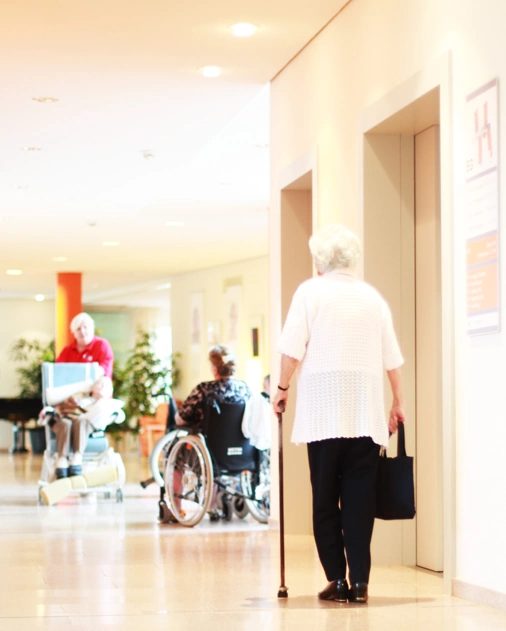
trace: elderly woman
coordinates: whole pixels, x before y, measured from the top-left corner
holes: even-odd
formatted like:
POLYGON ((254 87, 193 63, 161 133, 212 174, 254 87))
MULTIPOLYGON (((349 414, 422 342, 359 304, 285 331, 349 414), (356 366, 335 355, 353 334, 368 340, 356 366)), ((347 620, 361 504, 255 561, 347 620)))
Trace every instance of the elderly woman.
POLYGON ((280 339, 281 365, 280 380, 272 406, 277 413, 282 412, 288 401, 290 378, 298 368, 298 386, 292 442, 307 444, 313 499, 313 530, 319 557, 329 584, 318 595, 321 600, 366 603, 371 562, 370 549, 375 513, 375 485, 380 446, 388 444, 389 430, 395 432, 399 421, 405 420, 401 387, 400 370, 403 360, 395 335, 390 311, 385 301, 375 289, 356 278, 355 269, 360 253, 358 238, 343 226, 334 224, 315 234, 308 243, 319 276, 303 282, 295 292, 280 339), (388 426, 384 414, 383 385, 384 370, 388 376, 393 396, 388 426))
POLYGON ((250 390, 245 382, 233 377, 236 369, 236 359, 234 353, 227 345, 217 345, 210 349, 209 358, 214 379, 198 384, 191 392, 180 408, 176 416, 176 425, 202 426, 205 416, 206 401, 210 395, 216 395, 226 402, 246 402, 251 396, 250 390))
POLYGON ((112 349, 108 341, 102 338, 95 336, 95 328, 93 319, 86 313, 80 313, 73 318, 70 325, 70 329, 75 339, 72 343, 63 348, 55 362, 62 362, 66 363, 71 362, 83 363, 88 362, 98 362, 103 369, 106 376, 112 379, 113 363, 114 358, 112 349))

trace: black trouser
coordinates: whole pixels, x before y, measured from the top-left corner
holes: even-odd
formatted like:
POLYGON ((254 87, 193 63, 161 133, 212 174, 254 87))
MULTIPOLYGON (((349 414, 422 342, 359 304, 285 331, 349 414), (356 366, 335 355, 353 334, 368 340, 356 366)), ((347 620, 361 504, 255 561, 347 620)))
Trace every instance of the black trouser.
POLYGON ((336 438, 308 443, 308 452, 313 498, 313 525, 315 541, 322 565, 328 581, 346 578, 347 560, 349 571, 349 579, 351 583, 364 582, 368 583, 371 564, 370 548, 375 516, 375 495, 376 475, 380 448, 369 436, 358 438, 336 438))

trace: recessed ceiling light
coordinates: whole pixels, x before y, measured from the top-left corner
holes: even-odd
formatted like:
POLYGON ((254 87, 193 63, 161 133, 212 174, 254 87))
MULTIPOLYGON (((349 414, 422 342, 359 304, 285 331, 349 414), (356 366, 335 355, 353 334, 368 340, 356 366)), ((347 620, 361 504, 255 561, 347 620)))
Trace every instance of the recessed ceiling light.
POLYGON ((29 189, 29 186, 27 185, 19 185, 15 188, 20 191, 27 190, 29 189))
POLYGON ((68 257, 62 256, 56 256, 51 258, 53 259, 51 260, 58 262, 63 262, 68 260, 68 257))
POLYGON ((238 23, 231 26, 232 31, 234 36, 239 37, 248 37, 254 34, 258 27, 252 24, 246 23, 238 23))
POLYGON ((39 302, 41 302, 45 300, 45 296, 42 294, 38 294, 35 296, 35 300, 39 302))
POLYGON ((215 78, 221 75, 221 68, 217 66, 206 66, 202 68, 201 67, 201 72, 204 77, 209 78, 215 78))
POLYGON ((109 247, 119 246, 119 242, 115 241, 105 241, 101 243, 103 244, 101 245, 109 247))
POLYGON ((16 269, 8 269, 6 272, 7 275, 20 275, 22 274, 22 270, 16 269))
POLYGON ((184 222, 180 220, 176 220, 172 221, 166 221, 166 226, 174 227, 183 226, 184 224, 184 222))
POLYGON ((21 150, 28 152, 34 152, 41 151, 41 148, 33 146, 29 146, 25 147, 22 147, 21 150))
POLYGON ((49 97, 48 96, 44 97, 32 97, 32 101, 33 100, 40 103, 53 103, 58 101, 58 99, 53 97, 49 97))
POLYGON ((166 284, 162 284, 155 287, 155 290, 163 290, 171 288, 171 283, 164 283, 166 284))

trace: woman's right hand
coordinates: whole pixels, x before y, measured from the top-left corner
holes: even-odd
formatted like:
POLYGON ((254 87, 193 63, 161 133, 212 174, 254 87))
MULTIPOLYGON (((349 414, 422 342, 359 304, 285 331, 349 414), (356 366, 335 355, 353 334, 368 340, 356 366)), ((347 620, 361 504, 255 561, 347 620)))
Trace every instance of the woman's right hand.
POLYGON ((286 405, 288 398, 288 392, 277 390, 275 397, 272 404, 275 413, 280 414, 284 413, 286 409, 286 405))

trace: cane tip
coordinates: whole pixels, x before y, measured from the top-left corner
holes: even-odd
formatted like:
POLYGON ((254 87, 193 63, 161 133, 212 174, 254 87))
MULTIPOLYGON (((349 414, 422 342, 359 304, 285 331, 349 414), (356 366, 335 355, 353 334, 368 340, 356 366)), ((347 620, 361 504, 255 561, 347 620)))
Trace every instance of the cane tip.
POLYGON ((278 591, 277 596, 279 598, 287 598, 288 596, 288 588, 284 586, 281 586, 278 591))

